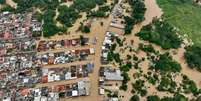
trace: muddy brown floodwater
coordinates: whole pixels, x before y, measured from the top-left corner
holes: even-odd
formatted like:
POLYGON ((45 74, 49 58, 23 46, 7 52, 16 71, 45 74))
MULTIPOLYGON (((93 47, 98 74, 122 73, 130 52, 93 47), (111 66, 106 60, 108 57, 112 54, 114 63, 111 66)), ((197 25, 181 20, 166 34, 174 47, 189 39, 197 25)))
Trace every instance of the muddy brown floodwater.
MULTIPOLYGON (((134 34, 139 32, 143 26, 144 26, 152 22, 153 18, 158 17, 156 18, 162 17, 160 16, 164 13, 162 11, 157 4, 155 0, 145 0, 145 5, 147 9, 145 13, 145 19, 141 24, 135 25, 133 31, 132 31, 134 34)), ((120 91, 120 95, 125 97, 121 98, 121 101, 129 101, 130 97, 134 94, 131 93, 132 89, 132 82, 133 84, 132 80, 128 82, 128 88, 127 92, 120 91)), ((137 36, 133 35, 128 35, 126 38, 128 43, 130 40, 134 40, 134 45, 132 46, 137 47, 138 47, 138 44, 142 42, 137 36)), ((143 72, 146 73, 148 68, 148 61, 146 61, 141 64, 140 63, 140 67, 142 67, 143 72)), ((128 72, 131 79, 133 79, 133 73, 135 73, 135 70, 133 69, 128 72)), ((144 57, 147 55, 143 52, 140 52, 136 55, 140 57, 144 57)), ((151 87, 148 91, 151 93, 156 92, 156 88, 155 90, 154 87, 151 87)), ((146 99, 144 98, 140 99, 144 101, 146 99)), ((161 49, 159 48, 161 47, 155 47, 158 48, 157 50, 161 49)), ((161 94, 162 96, 166 94, 161 94)))
POLYGON ((153 18, 153 17, 157 17, 157 18, 161 17, 161 16, 163 13, 161 9, 159 7, 156 2, 156 0, 145 0, 145 2, 144 2, 146 6, 147 9, 145 15, 145 20, 142 24, 142 25, 146 25, 152 22, 153 18))
POLYGON ((14 1, 13 3, 13 0, 6 0, 6 3, 12 7, 15 8, 17 7, 17 5, 14 1))

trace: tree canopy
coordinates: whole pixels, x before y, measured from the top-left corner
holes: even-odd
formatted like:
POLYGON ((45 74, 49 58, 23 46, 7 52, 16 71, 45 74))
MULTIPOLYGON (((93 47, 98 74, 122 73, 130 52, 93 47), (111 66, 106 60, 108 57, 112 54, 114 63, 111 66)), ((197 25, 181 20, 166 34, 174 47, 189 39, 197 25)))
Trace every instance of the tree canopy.
POLYGON ((77 20, 79 14, 80 13, 71 6, 70 7, 62 5, 63 6, 59 6, 58 8, 59 14, 57 18, 57 22, 58 21, 63 24, 67 27, 71 27, 73 23, 77 20))
POLYGON ((145 5, 143 0, 128 0, 129 3, 132 9, 131 16, 131 17, 128 16, 124 17, 125 23, 126 24, 125 29, 125 34, 130 34, 132 29, 134 28, 132 27, 136 24, 141 22, 145 19, 144 16, 146 10, 145 5))
POLYGON ((0 0, 0 4, 5 4, 6 2, 6 0, 0 0))
POLYGON ((140 99, 138 95, 133 95, 130 99, 130 101, 140 101, 140 99))
POLYGON ((182 39, 177 35, 177 31, 169 24, 164 21, 154 20, 156 21, 152 21, 154 22, 148 25, 143 27, 142 29, 138 34, 137 32, 137 36, 138 36, 142 39, 156 44, 161 46, 163 49, 178 48, 179 48, 182 42, 182 39))
POLYGON ((43 27, 43 35, 46 37, 52 36, 59 32, 65 31, 64 30, 64 29, 57 27, 55 23, 54 19, 53 19, 56 14, 57 13, 53 10, 49 9, 44 13, 43 18, 44 22, 43 27))
POLYGON ((149 95, 151 96, 147 96, 147 101, 160 101, 160 98, 156 95, 149 95))
POLYGON ((201 47, 199 46, 192 45, 194 46, 187 47, 186 50, 185 54, 185 58, 188 64, 191 68, 194 68, 200 71, 201 71, 201 47))
POLYGON ((150 68, 154 68, 153 69, 162 71, 167 72, 179 72, 181 69, 181 65, 179 63, 172 59, 172 57, 167 53, 163 54, 162 53, 159 57, 154 60, 153 61, 153 66, 150 68))

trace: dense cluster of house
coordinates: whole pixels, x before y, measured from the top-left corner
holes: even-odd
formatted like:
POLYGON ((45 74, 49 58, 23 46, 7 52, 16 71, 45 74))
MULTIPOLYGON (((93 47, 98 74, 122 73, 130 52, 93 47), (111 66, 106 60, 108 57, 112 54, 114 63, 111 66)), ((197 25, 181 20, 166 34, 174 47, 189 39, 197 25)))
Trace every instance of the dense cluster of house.
POLYGON ((38 63, 36 64, 43 65, 53 65, 60 64, 69 63, 77 61, 86 60, 89 55, 93 55, 95 53, 95 49, 94 48, 90 48, 88 49, 84 49, 70 50, 63 52, 49 53, 41 54, 36 56, 36 61, 34 61, 38 63))
POLYGON ((6 70, 12 73, 8 73, 6 76, 10 77, 15 75, 22 70, 31 69, 35 67, 33 61, 32 62, 34 54, 35 56, 36 50, 36 43, 34 38, 32 38, 32 34, 33 30, 38 29, 37 31, 41 31, 42 27, 40 22, 38 22, 32 18, 32 14, 28 13, 20 14, 15 14, 8 12, 3 12, 1 13, 0 14, 0 71, 2 71, 6 70))
POLYGON ((13 55, 17 54, 26 53, 36 52, 36 44, 34 39, 17 39, 19 40, 14 40, 11 42, 12 41, 5 42, 7 41, 0 41, 0 56, 6 56, 13 55))
POLYGON ((43 40, 39 42, 37 49, 38 52, 43 51, 58 49, 67 48, 71 46, 78 46, 83 45, 81 46, 88 44, 89 40, 89 38, 81 37, 79 38, 70 39, 60 40, 53 40, 49 41, 51 40, 47 41, 43 40))
POLYGON ((33 18, 31 13, 18 14, 14 14, 9 12, 3 12, 1 13, 0 14, 0 56, 2 57, 6 55, 10 55, 17 54, 34 52, 36 47, 35 39, 33 38, 32 37, 33 32, 41 32, 42 30, 42 24, 33 18))
MULTIPOLYGON (((88 79, 85 79, 81 80, 71 84, 60 85, 56 85, 49 87, 48 86, 37 88, 22 88, 18 90, 20 91, 16 91, 12 92, 15 93, 15 96, 5 95, 7 96, 2 97, 1 101, 57 101, 61 98, 67 97, 71 97, 84 96, 89 95, 90 91, 90 83, 88 79)), ((4 95, 5 93, 0 92, 0 94, 4 95)))
POLYGON ((110 50, 111 45, 114 43, 115 37, 118 37, 118 34, 111 32, 107 32, 104 39, 102 46, 102 51, 101 60, 102 64, 107 64, 108 63, 107 59, 108 53, 110 50))
POLYGON ((78 65, 73 65, 69 67, 65 67, 51 68, 47 69, 49 68, 43 68, 42 71, 42 81, 40 82, 45 83, 57 81, 64 80, 70 80, 79 78, 83 78, 88 77, 89 73, 92 73, 94 66, 94 64, 92 63, 86 63, 88 64, 78 65))
POLYGON ((118 69, 116 69, 112 67, 101 67, 99 71, 99 77, 100 75, 99 82, 99 93, 100 95, 104 95, 105 93, 105 86, 107 85, 106 82, 109 81, 122 81, 123 79, 123 77, 121 71, 118 69))
POLYGON ((3 40, 12 40, 12 39, 16 40, 20 38, 28 38, 32 36, 32 32, 35 31, 42 31, 42 24, 33 18, 32 19, 32 14, 28 13, 20 14, 15 14, 8 12, 3 12, 1 13, 0 14, 0 39, 3 40))
MULTIPOLYGON (((119 35, 117 33, 111 32, 106 32, 106 34, 104 40, 102 44, 102 48, 101 63, 103 64, 107 64, 102 67, 100 67, 99 74, 99 93, 100 95, 104 95, 109 94, 104 91, 108 90, 112 92, 110 93, 115 93, 119 91, 119 87, 121 84, 124 78, 122 75, 122 71, 121 73, 120 69, 116 68, 112 66, 105 66, 109 64, 108 59, 108 54, 111 50, 111 48, 114 43, 114 42, 119 35)), ((118 101, 120 100, 116 97, 107 97, 109 98, 104 101, 118 101)))
POLYGON ((79 64, 63 67, 59 65, 61 64, 79 61, 88 59, 89 55, 93 55, 95 53, 95 49, 93 48, 80 49, 61 51, 63 52, 54 52, 46 53, 45 51, 79 46, 83 46, 89 44, 89 39, 82 36, 78 38, 70 39, 46 41, 40 41, 37 45, 36 38, 32 37, 34 33, 41 33, 42 29, 42 24, 35 19, 33 14, 29 13, 19 14, 13 14, 9 12, 0 13, 0 101, 58 101, 58 99, 65 97, 69 97, 82 96, 89 95, 90 83, 87 78, 90 72, 92 73, 94 66, 93 62, 88 63, 80 65, 79 64), (46 86, 38 88, 35 86, 41 83, 46 84, 53 82, 61 81, 64 80, 77 80, 69 84, 49 86, 46 86), (44 68, 44 66, 49 66, 51 65, 59 66, 57 68, 44 68), (36 52, 45 52, 39 54, 36 52), (78 81, 77 78, 81 78, 78 81))
MULTIPOLYGON (((65 63, 69 63, 86 60, 90 59, 90 55, 95 55, 95 48, 71 49, 66 48, 88 45, 90 40, 86 37, 81 36, 77 38, 58 40, 42 40, 36 43, 36 38, 32 37, 34 33, 41 33, 42 29, 42 23, 37 21, 32 13, 17 14, 13 14, 9 12, 2 12, 0 15, 0 101, 57 101, 61 98, 81 96, 85 96, 90 94, 90 82, 87 77, 93 72, 94 66, 93 61, 85 64, 78 64, 69 66, 65 63), (74 80, 77 82, 72 82, 69 84, 55 85, 40 87, 36 87, 37 84, 48 84, 54 82, 62 81, 63 80, 67 80, 71 81, 74 80), (47 52, 50 50, 58 50, 53 52, 47 52), (58 49, 66 49, 66 50, 61 51, 58 49), (66 66, 61 66, 61 64, 65 64, 66 66), (56 67, 50 67, 54 65, 56 67)), ((99 82, 99 94, 104 95, 105 88, 104 88, 107 81, 122 81, 123 79, 122 74, 120 70, 109 67, 101 67, 99 74, 100 77, 99 82)), ((101 61, 103 64, 107 63, 107 56, 111 46, 116 37, 118 37, 118 34, 111 32, 107 32, 104 40, 102 46, 102 52, 101 61)), ((112 13, 119 15, 118 14, 118 7, 116 7, 116 11, 112 13)), ((95 36, 92 43, 96 44, 97 40, 95 36)), ((117 101, 115 97, 107 101, 117 101)))

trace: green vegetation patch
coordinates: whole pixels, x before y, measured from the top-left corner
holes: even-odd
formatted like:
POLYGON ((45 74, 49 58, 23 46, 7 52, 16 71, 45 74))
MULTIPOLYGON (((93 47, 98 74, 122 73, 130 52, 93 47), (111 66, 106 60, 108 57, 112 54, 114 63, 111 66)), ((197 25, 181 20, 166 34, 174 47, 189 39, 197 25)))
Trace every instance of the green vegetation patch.
POLYGON ((137 95, 133 95, 130 99, 130 101, 140 101, 140 97, 137 95))
POLYGON ((176 94, 172 97, 165 97, 161 98, 161 100, 159 101, 189 101, 188 98, 187 99, 184 95, 180 94, 176 94))
POLYGON ((0 4, 5 4, 6 2, 6 0, 0 0, 0 4))
POLYGON ((167 21, 171 24, 178 28, 182 34, 187 34, 192 40, 195 44, 201 44, 201 27, 200 29, 201 23, 201 19, 200 21, 201 15, 201 6, 198 5, 193 2, 193 0, 157 0, 157 2, 162 9, 164 13, 164 19, 167 21))
POLYGON ((147 45, 145 45, 141 43, 139 45, 139 49, 143 50, 144 52, 151 53, 155 53, 156 52, 152 45, 151 44, 147 45))
POLYGON ((54 35, 59 32, 63 32, 66 30, 58 27, 57 27, 55 23, 56 23, 53 18, 54 18, 54 17, 56 14, 55 10, 49 9, 44 13, 43 18, 44 22, 43 27, 43 31, 44 37, 49 37, 54 35))
POLYGON ((128 16, 124 17, 126 25, 125 28, 125 34, 130 34, 132 30, 134 25, 141 22, 145 19, 144 16, 146 10, 145 5, 143 0, 128 0, 129 3, 132 9, 131 16, 131 17, 128 16))
POLYGON ((201 47, 199 46, 198 46, 192 45, 194 46, 187 47, 185 54, 185 57, 188 64, 191 68, 195 68, 200 71, 201 71, 201 47))
POLYGON ((175 92, 177 86, 175 81, 173 81, 170 77, 162 76, 161 80, 157 88, 159 91, 167 91, 173 93, 175 92))
POLYGON ((146 85, 145 87, 145 82, 146 81, 142 80, 138 79, 140 80, 136 80, 134 84, 133 82, 133 91, 141 95, 141 96, 145 96, 147 94, 146 85))
POLYGON ((124 80, 123 78, 122 85, 121 84, 120 89, 126 91, 128 89, 128 85, 127 84, 130 79, 130 78, 127 72, 123 72, 122 77, 123 75, 124 80))
POLYGON ((58 4, 63 3, 58 1, 60 0, 13 0, 16 4, 17 2, 17 9, 16 10, 18 13, 23 12, 29 10, 30 10, 34 7, 40 8, 42 10, 51 9, 55 9, 60 5, 58 4))
POLYGON ((101 5, 105 3, 107 1, 105 0, 75 0, 73 6, 75 7, 72 7, 80 11, 85 12, 89 11, 97 6, 96 5, 96 4, 101 5))
POLYGON ((57 18, 57 22, 58 21, 67 27, 71 27, 77 19, 79 15, 79 12, 72 7, 73 6, 68 7, 63 5, 64 6, 59 6, 58 8, 59 14, 57 18))
POLYGON ((150 24, 148 25, 143 27, 141 31, 138 34, 137 32, 137 36, 138 36, 142 39, 156 44, 161 46, 163 49, 178 48, 179 48, 182 42, 182 41, 178 36, 176 33, 177 33, 174 28, 175 27, 173 27, 169 24, 163 21, 155 20, 150 24))
POLYGON ((160 101, 160 98, 156 95, 149 95, 151 96, 147 96, 147 101, 160 101))
POLYGON ((107 17, 108 16, 107 12, 111 11, 111 9, 110 5, 106 5, 99 7, 100 8, 96 11, 90 11, 89 15, 87 16, 90 17, 107 17))
POLYGON ((14 12, 16 10, 9 5, 5 4, 0 10, 0 12, 9 11, 10 12, 14 12))
POLYGON ((164 72, 179 72, 181 69, 181 65, 179 63, 172 59, 172 57, 167 53, 163 54, 159 55, 161 56, 155 58, 153 61, 153 66, 150 67, 156 70, 158 70, 164 72))
MULTIPOLYGON (((80 16, 79 14, 82 12, 86 12, 88 13, 94 8, 98 5, 102 5, 107 1, 105 0, 74 0, 72 5, 69 6, 61 5, 65 0, 14 0, 15 3, 17 3, 17 8, 14 12, 20 13, 23 12, 28 11, 32 11, 36 9, 37 7, 43 13, 39 14, 38 13, 38 17, 39 21, 44 21, 43 26, 43 32, 45 37, 49 37, 54 35, 60 32, 64 32, 70 27, 72 27, 75 22, 80 16), (58 15, 56 19, 55 19, 57 9, 58 11, 58 15), (58 26, 57 23, 60 22, 61 26, 58 26)), ((90 32, 90 30, 88 27, 84 26, 83 28, 84 32, 90 32)), ((103 7, 102 6, 101 11, 107 10, 107 7, 103 7)), ((3 8, 5 9, 12 10, 12 9, 8 8, 3 8)), ((102 13, 97 13, 100 14, 102 13)))
POLYGON ((188 93, 186 94, 191 93, 195 95, 195 96, 200 94, 201 92, 201 90, 197 88, 197 87, 194 81, 191 80, 186 76, 184 74, 182 82, 182 86, 184 90, 184 93, 188 93))

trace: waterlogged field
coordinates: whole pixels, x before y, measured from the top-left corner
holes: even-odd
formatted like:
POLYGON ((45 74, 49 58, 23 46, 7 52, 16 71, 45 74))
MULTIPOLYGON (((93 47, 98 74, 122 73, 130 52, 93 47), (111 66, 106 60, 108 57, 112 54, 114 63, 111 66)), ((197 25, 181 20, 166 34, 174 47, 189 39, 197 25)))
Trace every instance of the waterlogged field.
POLYGON ((201 27, 201 6, 196 4, 191 0, 157 0, 157 2, 163 11, 164 12, 164 16, 165 20, 166 20, 171 24, 178 28, 182 34, 187 34, 192 41, 196 44, 201 44, 201 30, 200 25, 201 27))

